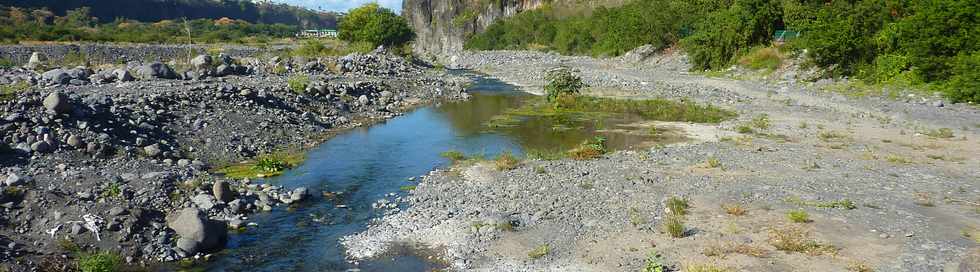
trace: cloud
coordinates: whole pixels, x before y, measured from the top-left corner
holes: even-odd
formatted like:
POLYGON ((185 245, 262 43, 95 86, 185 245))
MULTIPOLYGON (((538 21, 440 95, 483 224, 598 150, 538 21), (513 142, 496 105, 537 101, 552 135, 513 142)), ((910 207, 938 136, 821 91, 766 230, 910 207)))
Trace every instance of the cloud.
POLYGON ((397 13, 401 11, 402 0, 272 0, 275 2, 283 3, 300 6, 317 10, 323 10, 345 12, 350 9, 355 8, 367 3, 376 2, 382 6, 391 9, 397 13))

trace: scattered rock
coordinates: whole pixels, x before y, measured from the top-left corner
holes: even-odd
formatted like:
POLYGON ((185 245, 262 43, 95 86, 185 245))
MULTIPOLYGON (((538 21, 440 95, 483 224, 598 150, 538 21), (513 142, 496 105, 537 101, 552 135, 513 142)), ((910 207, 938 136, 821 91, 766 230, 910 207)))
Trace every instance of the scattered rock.
POLYGON ((190 254, 201 252, 208 252, 222 248, 227 238, 227 233, 225 224, 219 221, 215 221, 209 220, 204 212, 195 208, 185 208, 172 220, 168 221, 168 226, 176 232, 180 238, 177 242, 179 248, 190 254))
POLYGON ((70 104, 66 95, 60 92, 51 92, 43 101, 43 105, 48 112, 56 114, 62 114, 67 113, 72 110, 72 105, 70 104))
POLYGON ((226 203, 231 202, 234 198, 233 193, 228 182, 223 180, 219 180, 214 183, 213 188, 213 193, 215 198, 219 201, 226 203))
POLYGON ((142 79, 150 79, 154 78, 169 79, 174 79, 177 77, 175 72, 167 65, 163 63, 159 62, 154 62, 142 66, 139 68, 138 73, 142 79))

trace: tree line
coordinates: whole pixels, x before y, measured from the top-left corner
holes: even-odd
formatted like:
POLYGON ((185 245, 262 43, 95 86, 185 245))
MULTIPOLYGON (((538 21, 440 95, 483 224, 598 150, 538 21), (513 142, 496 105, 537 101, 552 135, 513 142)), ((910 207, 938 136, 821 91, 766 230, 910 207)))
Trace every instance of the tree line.
POLYGON ((695 70, 717 70, 729 67, 754 47, 771 45, 776 30, 791 30, 803 34, 783 46, 795 52, 805 52, 809 64, 823 68, 826 77, 850 76, 874 83, 895 83, 943 91, 954 101, 980 101, 980 2, 959 0, 841 0, 636 0, 619 7, 595 9, 590 15, 570 16, 557 16, 547 7, 522 13, 494 23, 484 32, 469 37, 465 45, 469 49, 489 50, 498 49, 543 49, 571 55, 618 56, 642 45, 649 44, 661 49, 677 45, 687 52, 695 70))
POLYGON ((331 12, 319 12, 304 8, 266 1, 257 3, 249 0, 94 0, 0 0, 0 6, 16 7, 35 10, 45 9, 57 16, 65 16, 69 11, 84 7, 88 7, 92 16, 99 18, 100 23, 109 23, 121 18, 145 22, 155 22, 163 20, 171 20, 183 18, 192 19, 216 19, 224 17, 245 21, 256 24, 283 24, 297 26, 305 28, 334 28, 338 20, 338 15, 331 12))
POLYGON ((46 9, 29 10, 20 8, 8 8, 0 7, 0 43, 17 43, 23 41, 86 41, 109 42, 154 43, 216 43, 220 42, 243 43, 261 43, 274 38, 290 37, 299 31, 299 27, 285 24, 254 24, 246 21, 227 18, 212 19, 172 20, 163 20, 155 22, 145 22, 119 18, 107 23, 102 23, 95 17, 91 16, 89 7, 84 7, 67 11, 64 16, 58 16, 46 9))

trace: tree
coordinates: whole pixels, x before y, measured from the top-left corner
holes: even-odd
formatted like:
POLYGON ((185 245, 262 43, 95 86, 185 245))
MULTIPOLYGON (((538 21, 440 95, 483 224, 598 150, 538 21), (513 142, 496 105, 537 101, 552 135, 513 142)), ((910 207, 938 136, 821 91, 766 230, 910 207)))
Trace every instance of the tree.
POLYGON ((339 38, 346 41, 355 42, 366 42, 370 43, 374 46, 400 46, 405 44, 413 39, 415 34, 410 28, 404 18, 399 16, 390 10, 382 7, 375 3, 370 3, 355 9, 351 10, 349 14, 342 19, 339 26, 339 38))

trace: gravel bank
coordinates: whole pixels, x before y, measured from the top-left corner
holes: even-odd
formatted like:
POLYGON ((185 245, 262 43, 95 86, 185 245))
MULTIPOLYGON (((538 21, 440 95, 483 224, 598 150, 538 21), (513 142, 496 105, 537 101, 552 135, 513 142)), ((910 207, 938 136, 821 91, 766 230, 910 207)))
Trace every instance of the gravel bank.
MULTIPOLYGON (((131 264, 177 260, 220 250, 226 231, 248 225, 248 214, 302 201, 309 195, 305 188, 284 188, 247 180, 231 180, 208 173, 216 167, 276 151, 307 149, 340 130, 393 117, 418 106, 445 100, 466 99, 461 87, 467 79, 429 70, 425 67, 379 50, 370 54, 309 60, 264 59, 255 54, 239 58, 232 54, 198 58, 176 70, 160 62, 130 62, 124 65, 104 65, 97 67, 53 67, 43 72, 11 67, 0 71, 4 87, 17 86, 18 92, 0 104, 0 170, 2 215, 0 262, 11 271, 62 271, 72 266, 64 253, 77 249, 91 252, 107 250, 118 252, 131 264), (291 89, 287 80, 304 78, 305 88, 291 89)), ((138 50, 152 54, 156 47, 146 46, 138 50)), ((107 50, 132 50, 126 47, 107 50)), ((241 52, 259 52, 258 48, 241 52)))
POLYGON ((847 271, 865 267, 878 271, 974 271, 980 267, 980 248, 975 234, 980 222, 977 215, 980 191, 980 140, 980 113, 974 105, 937 105, 935 97, 898 99, 874 98, 845 98, 837 94, 815 91, 815 86, 788 79, 761 81, 709 78, 685 73, 683 56, 659 57, 647 61, 601 60, 527 52, 481 52, 452 57, 455 66, 475 69, 534 92, 543 83, 541 70, 561 64, 580 70, 592 94, 627 98, 660 97, 691 100, 735 110, 741 117, 716 126, 722 136, 702 142, 614 153, 597 160, 524 161, 516 170, 502 172, 483 164, 435 171, 426 176, 409 196, 395 199, 408 207, 376 221, 368 230, 344 239, 351 261, 380 256, 394 243, 411 243, 437 250, 454 271, 642 271, 650 255, 656 253, 668 268, 680 270, 687 264, 707 263, 742 271, 847 271), (806 254, 777 249, 780 238, 773 236, 787 230, 803 230, 811 240, 837 248, 836 254, 806 254), (688 199, 691 207, 686 219, 684 237, 673 238, 662 231, 666 199, 673 196, 688 199), (810 215, 809 223, 791 223, 786 213, 803 209, 810 215), (765 115, 768 124, 739 134, 739 128, 765 115), (854 203, 853 209, 823 208, 843 199, 854 203), (721 206, 745 208, 744 215, 731 215, 721 206), (547 244, 544 256, 532 258, 529 253, 547 244), (708 164, 709 157, 721 165, 708 164))

